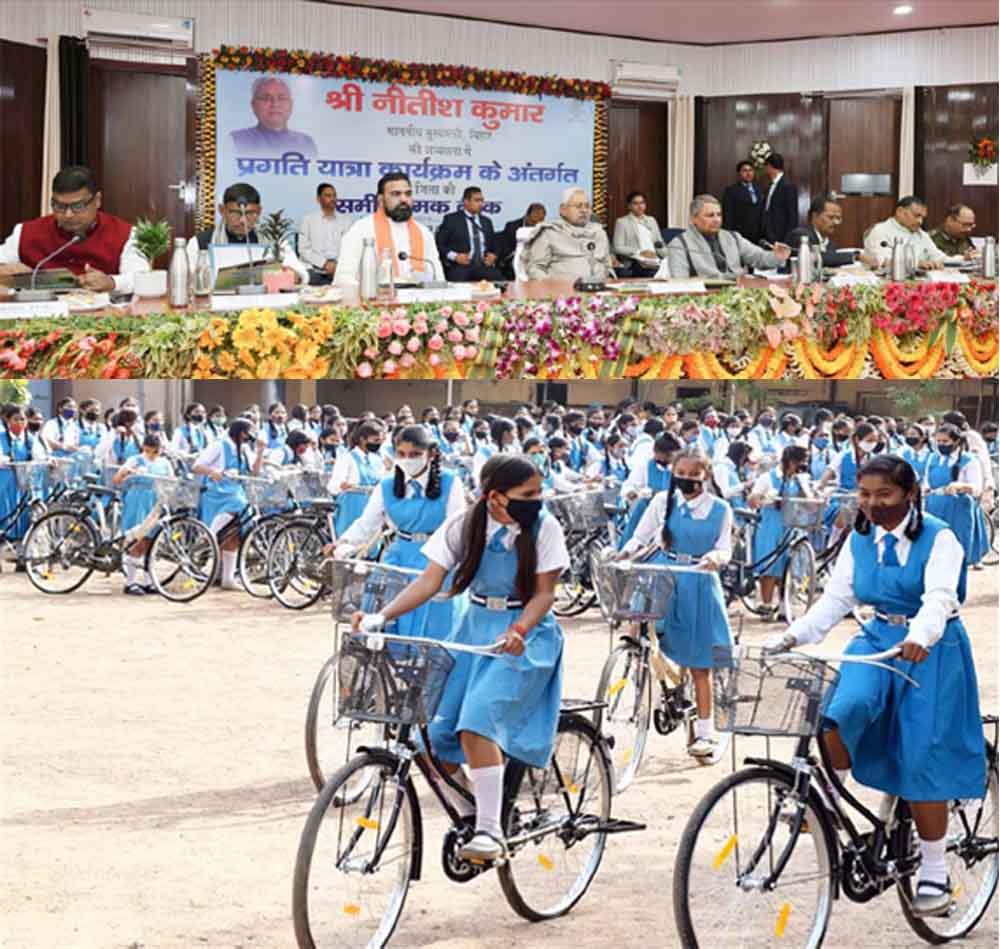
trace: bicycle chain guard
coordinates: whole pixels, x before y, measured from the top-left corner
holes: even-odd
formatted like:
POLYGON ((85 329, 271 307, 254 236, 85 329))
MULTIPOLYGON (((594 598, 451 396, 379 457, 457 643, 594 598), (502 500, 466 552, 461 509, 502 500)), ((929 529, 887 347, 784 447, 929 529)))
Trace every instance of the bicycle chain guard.
POLYGON ((458 849, 474 836, 473 817, 463 818, 460 826, 452 825, 446 833, 444 837, 442 849, 442 867, 445 874, 449 879, 457 883, 466 883, 491 868, 493 864, 475 864, 458 856, 458 849))

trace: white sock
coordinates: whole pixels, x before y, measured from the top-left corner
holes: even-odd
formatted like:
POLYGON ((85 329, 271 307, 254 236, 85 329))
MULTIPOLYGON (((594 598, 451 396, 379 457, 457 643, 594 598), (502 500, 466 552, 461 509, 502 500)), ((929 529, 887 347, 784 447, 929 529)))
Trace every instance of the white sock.
MULTIPOLYGON (((445 798, 455 809, 461 817, 469 816, 475 813, 476 809, 474 804, 469 801, 456 790, 439 778, 432 771, 432 779, 445 798)), ((458 784, 465 785, 464 777, 460 769, 450 776, 458 784)))
POLYGON ((137 583, 137 574, 141 560, 136 559, 131 555, 125 555, 124 560, 124 564, 126 579, 126 585, 133 585, 137 583))
POLYGON ((470 773, 475 791, 476 811, 476 832, 485 832, 499 839, 504 839, 500 821, 502 802, 504 765, 470 769, 470 773))
POLYGON ((235 583, 235 575, 237 555, 237 551, 224 550, 222 553, 222 584, 229 585, 235 583))
POLYGON ((945 858, 947 845, 946 836, 937 840, 929 841, 921 838, 919 842, 921 857, 921 862, 919 874, 919 881, 928 881, 943 884, 947 882, 948 872, 945 858))
POLYGON ((694 725, 694 735, 696 740, 710 738, 712 734, 712 718, 696 718, 694 725))
POLYGON ((850 767, 845 769, 834 769, 839 782, 846 787, 847 783, 851 775, 850 767))

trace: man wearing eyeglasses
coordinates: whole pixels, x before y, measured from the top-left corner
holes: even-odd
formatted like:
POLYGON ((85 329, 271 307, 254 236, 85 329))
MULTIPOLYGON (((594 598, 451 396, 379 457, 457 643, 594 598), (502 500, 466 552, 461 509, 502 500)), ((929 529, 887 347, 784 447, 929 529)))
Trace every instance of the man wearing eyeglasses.
POLYGON ((294 108, 290 87, 284 80, 276 77, 261 77, 254 82, 252 88, 251 108, 257 120, 256 126, 231 132, 231 137, 236 157, 279 157, 288 152, 300 153, 304 158, 316 158, 318 154, 316 145, 312 137, 307 134, 288 129, 288 123, 294 108))
POLYGON ((42 269, 65 269, 73 273, 81 287, 97 292, 112 291, 131 292, 136 272, 150 270, 150 265, 135 249, 132 224, 101 210, 102 196, 91 169, 82 166, 67 166, 53 178, 51 206, 52 214, 17 224, 0 249, 0 265, 20 264, 32 269, 76 236, 78 241, 55 255, 42 269))
MULTIPOLYGON (((219 220, 215 227, 203 230, 190 239, 186 247, 190 268, 197 267, 198 250, 208 250, 214 245, 243 244, 260 244, 261 240, 257 232, 256 227, 262 212, 260 195, 256 188, 246 183, 237 183, 228 187, 223 194, 222 202, 218 206, 219 220)), ((281 249, 282 266, 296 275, 296 283, 309 284, 309 275, 306 267, 289 244, 284 242, 281 249)))
POLYGON ((605 279, 611 272, 610 246, 606 232, 600 224, 591 221, 591 205, 587 194, 580 188, 568 188, 563 193, 559 220, 540 224, 524 249, 524 263, 529 279, 564 278, 605 279))

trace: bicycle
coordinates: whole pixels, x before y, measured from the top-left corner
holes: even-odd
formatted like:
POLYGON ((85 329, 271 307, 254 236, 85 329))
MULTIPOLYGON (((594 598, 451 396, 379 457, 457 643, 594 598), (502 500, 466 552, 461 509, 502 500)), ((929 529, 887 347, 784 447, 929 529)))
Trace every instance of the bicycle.
MULTIPOLYGON (((306 757, 310 776, 317 791, 321 791, 330 775, 350 759, 353 748, 383 744, 385 727, 362 722, 341 714, 335 680, 335 671, 341 647, 341 625, 349 625, 354 612, 377 613, 419 575, 420 571, 356 558, 323 561, 324 585, 331 595, 334 624, 334 647, 332 655, 322 666, 316 679, 308 703, 305 730, 306 757)), ((372 708, 385 708, 385 702, 380 691, 372 695, 372 708)))
MULTIPOLYGON (((662 655, 653 623, 667 614, 675 586, 675 575, 683 573, 706 574, 690 560, 666 565, 607 559, 607 553, 592 553, 591 568, 602 613, 609 624, 609 632, 613 642, 616 629, 623 623, 634 624, 630 631, 619 636, 602 669, 595 698, 603 706, 595 715, 595 724, 608 744, 615 780, 615 793, 620 794, 635 780, 642 763, 651 717, 657 733, 666 736, 683 727, 688 747, 694 740, 694 722, 697 716, 691 674, 662 655), (659 685, 655 710, 653 706, 654 679, 659 685)), ((698 763, 715 764, 725 753, 726 743, 720 741, 714 754, 698 763)))
POLYGON ((742 768, 715 784, 690 816, 677 853, 673 887, 674 915, 684 948, 741 944, 822 946, 834 900, 843 895, 853 902, 866 903, 895 885, 905 919, 918 936, 937 945, 969 934, 985 913, 997 886, 997 718, 984 716, 984 727, 993 729, 992 742, 984 736, 987 782, 982 798, 950 801, 947 854, 954 888, 953 903, 944 917, 916 917, 913 912, 914 876, 919 867, 916 832, 908 804, 887 796, 877 816, 847 791, 837 777, 824 744, 818 741, 820 760, 810 753, 811 742, 818 734, 826 701, 838 676, 832 662, 867 662, 909 677, 885 661, 898 655, 899 647, 872 656, 812 656, 797 652, 772 653, 740 646, 718 668, 717 724, 735 734, 767 737, 766 757, 746 757, 742 768), (771 737, 790 737, 796 742, 790 764, 770 757, 771 737), (850 808, 871 823, 873 830, 861 834, 848 814, 850 808))
POLYGON ((46 482, 49 466, 49 460, 31 460, 19 462, 9 461, 0 466, 0 470, 12 470, 18 494, 17 502, 12 510, 0 518, 0 550, 6 551, 6 556, 0 556, 0 567, 5 559, 13 559, 20 565, 23 561, 23 540, 15 536, 21 532, 23 521, 27 518, 29 525, 39 519, 46 512, 45 494, 46 482))
POLYGON ((553 612, 560 617, 570 617, 580 615, 596 603, 596 595, 590 574, 589 554, 594 545, 608 543, 608 518, 604 488, 598 487, 548 497, 544 503, 563 527, 570 560, 570 564, 557 585, 553 612))
POLYGON ((323 945, 381 947, 387 944, 399 923, 411 880, 420 880, 425 843, 422 814, 412 775, 413 766, 426 778, 450 825, 443 838, 441 857, 445 875, 462 884, 494 869, 510 908, 532 922, 565 915, 584 895, 600 866, 608 834, 644 829, 641 824, 611 819, 611 775, 604 742, 585 715, 596 703, 564 703, 549 765, 534 769, 511 759, 506 766, 502 815, 507 854, 493 863, 473 863, 459 855, 474 831, 474 818, 460 816, 438 785, 445 784, 474 804, 473 797, 448 775, 433 755, 421 754, 412 734, 418 729, 425 748, 431 748, 427 731, 457 651, 496 656, 496 646, 482 647, 383 634, 349 637, 337 662, 338 690, 344 714, 386 725, 394 735, 390 747, 363 749, 328 781, 313 806, 300 838, 294 874, 292 910, 297 944, 302 949, 323 945), (382 689, 385 707, 371 711, 371 697, 374 689, 382 689), (359 786, 365 789, 354 798, 343 789, 359 786))
POLYGON ((213 579, 220 558, 219 549, 210 530, 191 513, 197 505, 198 486, 194 481, 142 474, 142 482, 155 488, 157 501, 143 521, 125 533, 109 528, 102 499, 109 499, 116 523, 120 515, 119 491, 93 483, 80 491, 81 506, 61 508, 49 512, 31 527, 24 540, 24 557, 29 580, 41 593, 68 594, 79 588, 96 571, 109 576, 122 570, 125 552, 139 539, 148 538, 151 542, 144 556, 143 566, 158 593, 173 602, 190 602, 205 592, 213 579))

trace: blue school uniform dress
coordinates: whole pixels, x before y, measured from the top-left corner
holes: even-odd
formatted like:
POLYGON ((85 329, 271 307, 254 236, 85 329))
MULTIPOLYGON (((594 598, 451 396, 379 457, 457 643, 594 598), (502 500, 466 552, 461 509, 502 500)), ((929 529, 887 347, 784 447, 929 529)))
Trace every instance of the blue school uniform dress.
POLYGON ((181 429, 189 447, 190 452, 200 452, 207 446, 208 440, 206 434, 199 426, 195 426, 189 423, 185 423, 181 429))
MULTIPOLYGON (((857 479, 857 473, 859 469, 854 448, 850 446, 841 452, 841 460, 837 486, 840 491, 856 491, 858 486, 857 479)), ((840 499, 834 498, 828 504, 824 513, 824 527, 828 530, 833 528, 840 509, 840 499)))
POLYGON ((919 481, 923 481, 926 476, 927 469, 932 453, 929 448, 925 447, 922 449, 916 450, 908 446, 901 451, 901 457, 909 463, 916 473, 919 481))
MULTIPOLYGON (((59 434, 58 437, 60 442, 65 442, 69 434, 73 432, 79 433, 79 427, 75 419, 66 420, 59 415, 55 415, 54 420, 57 424, 59 434)), ((53 457, 70 457, 74 455, 75 451, 64 449, 53 449, 51 453, 53 457)))
POLYGON ((810 448, 810 474, 813 480, 818 482, 829 467, 834 453, 828 444, 821 447, 814 441, 810 448))
MULTIPOLYGON (((238 517, 250 504, 242 484, 238 481, 224 476, 220 481, 208 480, 201 502, 202 521, 209 527, 218 514, 230 514, 238 517)), ((251 469, 244 452, 238 450, 230 438, 226 436, 221 440, 224 454, 223 465, 223 472, 235 471, 239 476, 248 476, 251 469)))
POLYGON ((590 454, 589 444, 583 435, 571 438, 568 460, 570 467, 577 472, 582 472, 586 467, 587 460, 590 454))
MULTIPOLYGON (((786 531, 783 521, 782 511, 773 505, 769 505, 760 509, 760 520, 755 529, 753 537, 753 561, 758 562, 778 548, 786 531)), ((768 473, 774 491, 779 493, 779 499, 803 497, 801 486, 796 478, 786 479, 783 485, 781 476, 776 469, 768 473)), ((787 551, 763 572, 762 576, 782 577, 788 558, 787 551)))
POLYGON ((281 447, 286 443, 288 431, 285 425, 278 425, 268 422, 266 429, 267 450, 273 450, 281 447))
POLYGON ((174 473, 169 461, 165 458, 160 457, 151 462, 143 456, 138 456, 134 472, 122 485, 122 530, 126 532, 142 523, 157 503, 157 493, 149 476, 171 477, 174 473))
MULTIPOLYGON (((24 537, 30 524, 30 511, 26 508, 14 522, 8 523, 8 519, 18 507, 21 495, 14 470, 4 465, 0 470, 0 533, 9 540, 19 540, 24 537)), ((17 438, 5 429, 0 429, 0 454, 4 455, 8 461, 23 462, 32 460, 32 441, 30 435, 25 431, 17 438)))
MULTIPOLYGON (((977 564, 990 549, 988 529, 983 512, 978 500, 972 496, 963 494, 954 496, 940 495, 929 495, 926 499, 926 511, 943 520, 955 534, 966 555, 966 566, 977 564)), ((935 489, 944 487, 956 480, 952 475, 952 468, 957 465, 959 474, 974 458, 970 453, 943 455, 935 450, 928 462, 926 479, 929 487, 935 489)))
MULTIPOLYGON (((671 489, 671 473, 669 469, 658 464, 651 458, 647 463, 647 485, 653 492, 653 496, 663 491, 671 489)), ((634 534, 649 503, 650 498, 639 498, 634 504, 628 516, 625 527, 619 540, 618 549, 622 549, 634 534)))
MULTIPOLYGON (((985 756, 975 668, 967 633, 959 617, 949 618, 943 636, 922 663, 915 664, 896 659, 889 661, 920 684, 918 689, 887 670, 844 663, 825 718, 836 725, 851 755, 853 776, 861 783, 913 802, 982 797, 985 784, 985 756)), ((853 532, 849 540, 854 561, 853 588, 857 599, 888 615, 916 616, 924 590, 924 572, 936 535, 948 525, 934 516, 926 515, 922 532, 911 547, 905 566, 899 566, 895 551, 896 538, 885 535, 882 563, 878 559, 874 528, 866 535, 853 532)), ((845 650, 848 654, 870 655, 898 645, 907 635, 907 627, 876 618, 868 622, 845 650)))
POLYGON ((716 445, 723 437, 725 437, 723 433, 718 433, 708 426, 700 426, 699 440, 702 449, 709 459, 713 459, 716 445))
MULTIPOLYGON (((368 501, 368 495, 360 492, 343 492, 337 494, 337 508, 334 527, 336 536, 340 538, 362 514, 368 501)), ((359 485, 363 487, 378 485, 383 468, 380 454, 367 452, 354 447, 350 453, 355 462, 359 477, 359 485)))
POLYGON ((751 445, 755 445, 762 454, 771 455, 779 454, 777 443, 777 437, 773 431, 764 428, 758 425, 753 427, 748 435, 748 441, 751 445))
MULTIPOLYGON (((507 654, 495 657, 457 653, 436 714, 428 729, 433 750, 443 760, 462 763, 465 759, 457 733, 467 730, 497 743, 505 755, 536 768, 544 768, 549 761, 557 729, 561 695, 563 634, 551 611, 528 633, 522 656, 507 654)), ((475 598, 486 597, 516 603, 517 546, 507 550, 502 543, 508 529, 502 525, 486 544, 480 565, 469 589, 470 603, 461 621, 450 637, 452 641, 481 646, 492 644, 516 621, 522 610, 522 605, 496 610, 474 603, 475 598)), ((540 519, 549 516, 542 511, 540 519)))
MULTIPOLYGON (((455 477, 451 472, 443 471, 440 476, 440 495, 436 498, 428 498, 423 487, 417 480, 407 480, 405 496, 401 499, 394 495, 394 476, 384 478, 379 487, 386 516, 396 528, 396 537, 382 559, 383 563, 422 571, 428 565, 428 559, 421 549, 429 536, 443 524, 447 516, 447 504, 455 477)), ((435 599, 400 617, 397 622, 399 635, 424 636, 435 639, 446 639, 451 633, 457 617, 461 616, 466 600, 464 596, 435 599)), ((450 577, 444 584, 442 594, 450 588, 450 577)))
MULTIPOLYGON (((656 625, 661 651, 678 664, 686 668, 705 669, 714 667, 713 652, 715 647, 731 648, 732 640, 721 584, 717 573, 707 571, 703 574, 679 573, 675 575, 676 586, 668 604, 667 613, 656 625)), ((682 563, 689 558, 700 558, 717 546, 727 509, 726 502, 712 496, 708 516, 700 520, 693 517, 688 504, 678 493, 666 523, 671 535, 670 551, 659 552, 652 562, 667 565, 682 563)))
POLYGON ((623 483, 627 478, 630 470, 624 458, 618 459, 605 455, 602 463, 601 470, 602 476, 606 478, 613 478, 623 483))

